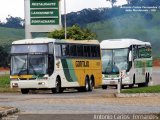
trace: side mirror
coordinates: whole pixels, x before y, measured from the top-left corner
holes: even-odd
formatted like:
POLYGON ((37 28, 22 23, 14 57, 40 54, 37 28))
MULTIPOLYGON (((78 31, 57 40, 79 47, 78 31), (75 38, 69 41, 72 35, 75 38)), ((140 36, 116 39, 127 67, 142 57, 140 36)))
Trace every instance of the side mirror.
POLYGON ((130 50, 129 55, 129 62, 133 61, 132 60, 132 52, 130 50))

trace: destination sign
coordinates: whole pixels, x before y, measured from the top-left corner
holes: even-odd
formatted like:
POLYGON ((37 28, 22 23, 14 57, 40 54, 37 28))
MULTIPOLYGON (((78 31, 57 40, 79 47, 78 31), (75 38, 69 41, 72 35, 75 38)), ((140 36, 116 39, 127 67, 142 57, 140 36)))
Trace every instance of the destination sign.
POLYGON ((58 8, 59 6, 59 0, 30 0, 30 8, 58 8))
POLYGON ((30 0, 30 17, 31 25, 58 25, 59 23, 59 0, 30 0))
POLYGON ((58 18, 59 16, 59 10, 57 9, 39 9, 41 10, 37 9, 32 10, 30 12, 30 16, 33 17, 51 17, 58 18))
POLYGON ((52 25, 50 24, 55 25, 59 24, 59 19, 57 18, 31 18, 31 25, 52 25))

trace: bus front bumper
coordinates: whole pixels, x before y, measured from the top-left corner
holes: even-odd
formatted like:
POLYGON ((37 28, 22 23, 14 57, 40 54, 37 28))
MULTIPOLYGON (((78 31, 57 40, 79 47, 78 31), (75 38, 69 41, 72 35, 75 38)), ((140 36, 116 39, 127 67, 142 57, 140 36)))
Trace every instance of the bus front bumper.
MULTIPOLYGON (((103 78, 102 83, 102 85, 117 85, 121 78, 117 77, 118 78, 112 78, 114 79, 108 78, 103 78)), ((126 77, 122 79, 122 85, 129 85, 133 83, 131 82, 129 77, 126 77)))
POLYGON ((53 88, 49 85, 48 81, 44 80, 38 81, 40 80, 29 81, 25 80, 27 81, 24 80, 22 81, 11 81, 10 84, 11 88, 18 88, 22 89, 20 88, 25 89, 25 88, 28 89, 34 89, 49 88, 53 88))

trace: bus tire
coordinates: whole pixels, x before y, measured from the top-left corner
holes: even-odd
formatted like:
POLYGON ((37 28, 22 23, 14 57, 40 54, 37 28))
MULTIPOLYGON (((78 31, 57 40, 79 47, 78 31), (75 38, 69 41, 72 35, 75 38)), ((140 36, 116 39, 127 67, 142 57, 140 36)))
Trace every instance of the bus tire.
POLYGON ((92 75, 89 81, 89 91, 92 91, 94 87, 94 77, 92 75))
POLYGON ((107 89, 107 85, 102 85, 102 89, 107 89))
POLYGON ((79 87, 78 90, 80 92, 88 92, 89 90, 89 86, 90 82, 89 84, 89 78, 87 76, 85 79, 85 86, 83 87, 79 87))
POLYGON ((146 73, 145 80, 144 86, 147 87, 148 87, 149 79, 148 73, 147 75, 146 73))
POLYGON ((52 93, 62 93, 63 91, 63 89, 61 87, 61 82, 59 77, 57 77, 56 80, 56 84, 55 88, 52 89, 52 93))
POLYGON ((24 94, 28 94, 29 93, 29 89, 21 89, 21 93, 24 94))
POLYGON ((85 86, 84 91, 87 92, 89 91, 89 85, 90 87, 89 83, 90 84, 88 77, 86 77, 85 84, 85 86))

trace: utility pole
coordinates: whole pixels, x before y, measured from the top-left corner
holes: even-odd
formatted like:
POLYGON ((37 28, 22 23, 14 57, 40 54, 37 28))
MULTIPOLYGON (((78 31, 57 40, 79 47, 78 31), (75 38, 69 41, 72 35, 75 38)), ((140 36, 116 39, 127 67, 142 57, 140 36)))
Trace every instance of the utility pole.
POLYGON ((66 17, 66 0, 64 0, 64 25, 65 29, 64 27, 65 31, 65 39, 67 39, 67 30, 66 17))

